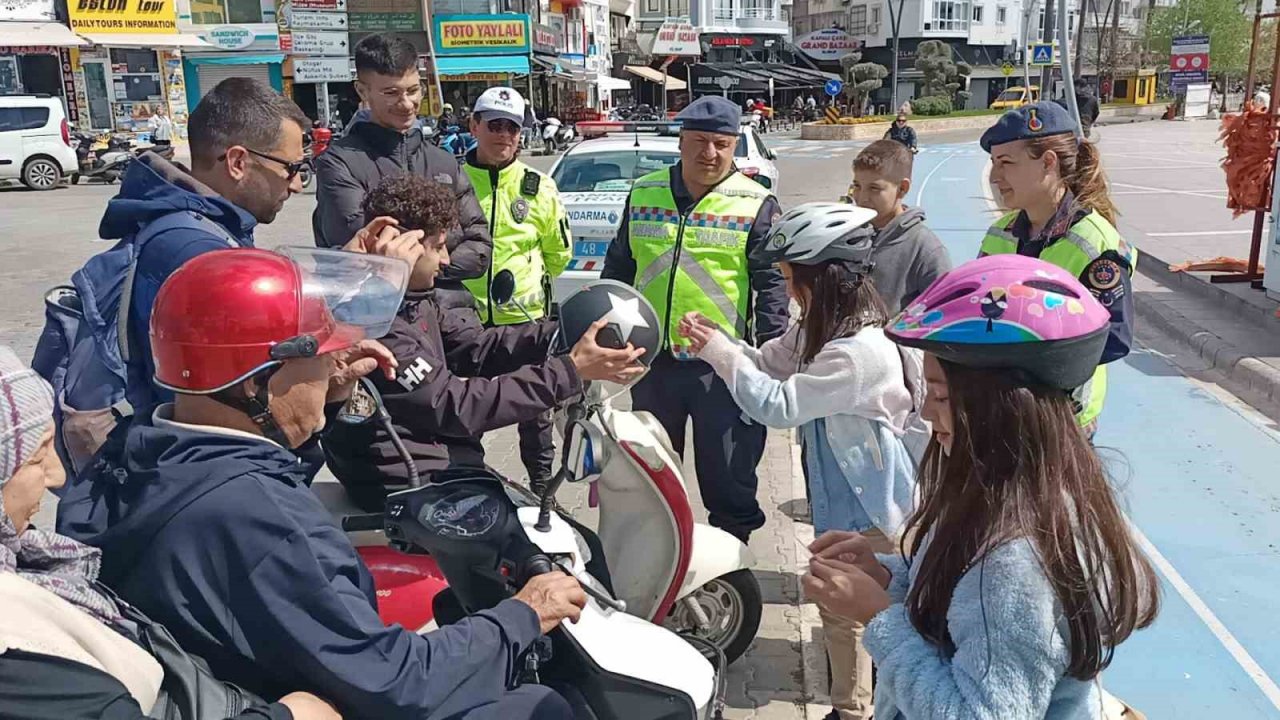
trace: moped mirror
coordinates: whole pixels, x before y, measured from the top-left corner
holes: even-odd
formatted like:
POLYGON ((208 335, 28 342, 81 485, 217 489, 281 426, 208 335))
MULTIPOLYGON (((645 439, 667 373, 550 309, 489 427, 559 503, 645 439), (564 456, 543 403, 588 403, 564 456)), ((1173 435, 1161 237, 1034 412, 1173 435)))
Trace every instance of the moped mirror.
POLYGON ((378 415, 381 408, 381 397, 372 382, 366 378, 360 378, 353 389, 350 397, 339 411, 336 417, 338 421, 348 425, 364 425, 374 420, 378 415))
POLYGON ((493 276, 490 288, 490 298, 493 303, 499 305, 505 305, 513 300, 515 292, 515 278, 513 273, 509 270, 504 269, 493 276))

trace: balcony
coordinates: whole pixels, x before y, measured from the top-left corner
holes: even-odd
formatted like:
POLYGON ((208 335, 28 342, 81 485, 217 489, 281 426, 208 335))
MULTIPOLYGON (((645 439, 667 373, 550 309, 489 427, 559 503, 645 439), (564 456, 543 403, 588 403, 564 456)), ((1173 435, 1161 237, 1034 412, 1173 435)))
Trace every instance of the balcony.
POLYGON ((712 0, 709 27, 703 32, 748 32, 785 33, 789 31, 788 24, 783 18, 780 8, 776 6, 772 0, 712 0))

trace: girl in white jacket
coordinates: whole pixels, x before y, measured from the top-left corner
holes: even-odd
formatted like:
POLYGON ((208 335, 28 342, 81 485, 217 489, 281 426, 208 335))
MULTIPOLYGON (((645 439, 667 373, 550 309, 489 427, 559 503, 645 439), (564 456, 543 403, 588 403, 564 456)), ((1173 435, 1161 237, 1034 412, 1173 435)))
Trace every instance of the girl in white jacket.
MULTIPOLYGON (((699 357, 709 363, 725 381, 738 405, 752 420, 776 428, 798 428, 816 535, 831 530, 858 531, 877 552, 894 553, 903 523, 912 510, 916 467, 906 438, 926 441, 928 432, 914 424, 916 401, 910 388, 921 388, 919 353, 901 350, 883 335, 888 313, 868 276, 874 211, 836 203, 807 203, 780 218, 753 261, 778 265, 803 314, 787 333, 757 349, 721 334, 709 320, 693 312, 682 319, 681 330, 699 357)), ((865 720, 873 711, 871 661, 861 644, 862 626, 822 613, 832 675, 832 720, 865 720)))

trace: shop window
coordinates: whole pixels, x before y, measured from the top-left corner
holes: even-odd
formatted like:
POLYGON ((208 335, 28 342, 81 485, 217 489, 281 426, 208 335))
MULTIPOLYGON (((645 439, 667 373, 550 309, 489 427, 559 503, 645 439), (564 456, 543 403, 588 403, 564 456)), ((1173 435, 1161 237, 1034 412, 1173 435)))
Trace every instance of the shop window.
POLYGON ((144 101, 163 97, 161 90, 159 77, 154 75, 124 75, 124 81, 127 101, 144 101))
POLYGON ((0 132, 41 129, 45 127, 49 119, 49 109, 41 107, 22 107, 20 108, 6 108, 0 109, 0 132))
POLYGON ((119 73, 139 74, 158 73, 159 69, 156 52, 151 50, 110 49, 111 63, 117 68, 114 72, 119 73))
POLYGON ((850 8, 848 33, 855 36, 865 35, 867 32, 867 8, 864 4, 850 8))
POLYGON ((263 23, 261 0, 191 0, 191 15, 193 24, 200 25, 217 25, 227 23, 263 23))

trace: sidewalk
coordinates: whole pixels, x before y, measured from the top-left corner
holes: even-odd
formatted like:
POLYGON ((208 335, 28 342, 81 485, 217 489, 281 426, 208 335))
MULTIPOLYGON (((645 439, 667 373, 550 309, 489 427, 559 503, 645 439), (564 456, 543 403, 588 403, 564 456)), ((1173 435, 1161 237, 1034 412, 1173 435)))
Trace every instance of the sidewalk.
MULTIPOLYGON (((1225 177, 1218 163, 1226 153, 1218 143, 1218 121, 1207 121, 1161 122, 1102 128, 1101 146, 1113 196, 1121 212, 1118 226, 1125 238, 1139 249, 1140 255, 1134 289, 1141 328, 1155 330, 1193 352, 1198 362, 1190 363, 1184 348, 1178 363, 1191 371, 1212 372, 1234 392, 1265 404, 1280 404, 1280 320, 1275 314, 1280 304, 1246 283, 1210 283, 1211 273, 1170 272, 1169 265, 1224 256, 1247 261, 1254 214, 1234 218, 1226 205, 1225 177)), ((1270 240, 1264 228, 1263 253, 1270 240)))

